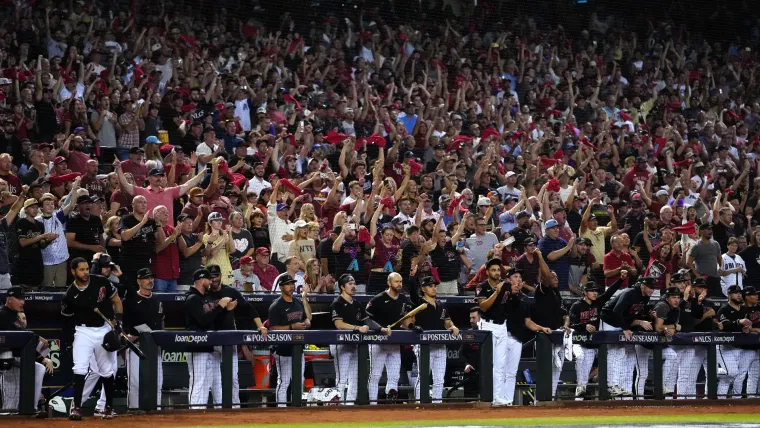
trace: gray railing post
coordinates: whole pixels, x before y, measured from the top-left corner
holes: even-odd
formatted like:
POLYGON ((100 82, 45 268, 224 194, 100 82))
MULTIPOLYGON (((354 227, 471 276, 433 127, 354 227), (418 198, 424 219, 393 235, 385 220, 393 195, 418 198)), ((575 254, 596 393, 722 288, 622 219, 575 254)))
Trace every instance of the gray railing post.
POLYGON ((303 345, 293 345, 292 358, 292 371, 290 387, 291 393, 291 401, 293 407, 302 407, 302 396, 304 380, 302 375, 303 355, 303 345))
POLYGON ((139 385, 138 406, 140 410, 148 411, 157 409, 157 404, 158 366, 161 362, 161 356, 158 348, 150 332, 140 333, 139 342, 139 346, 147 358, 139 360, 139 385))
POLYGON ((552 401, 552 372, 553 358, 551 337, 541 332, 536 334, 536 385, 536 401, 552 401))
POLYGON ((35 381, 35 369, 36 349, 38 341, 38 336, 32 336, 22 349, 21 356, 21 361, 19 385, 19 397, 18 408, 19 414, 27 415, 36 413, 36 408, 38 397, 34 397, 35 381))
POLYGON ((653 371, 654 393, 654 400, 664 400, 663 373, 663 350, 662 346, 658 344, 659 345, 655 345, 652 353, 653 357, 653 371))
POLYGON ((232 392, 232 388, 233 376, 236 375, 233 371, 233 358, 237 358, 236 346, 222 346, 222 365, 221 369, 222 381, 222 408, 232 408, 233 401, 232 392))
POLYGON ((712 344, 707 346, 707 365, 706 380, 705 393, 709 399, 718 399, 717 386, 718 381, 717 376, 717 347, 720 345, 712 344))
MULTIPOLYGON (((430 344, 419 344, 418 381, 420 385, 420 403, 431 403, 430 390, 430 344)), ((417 386, 415 385, 411 385, 413 389, 417 386)))
POLYGON ((369 344, 363 343, 358 345, 358 379, 356 404, 363 405, 369 404, 368 390, 369 372, 370 369, 369 364, 369 344))
POLYGON ((488 332, 484 341, 480 346, 480 365, 479 369, 480 383, 479 381, 480 391, 480 401, 485 402, 493 402, 493 371, 492 367, 494 362, 493 357, 493 344, 492 333, 488 332))
POLYGON ((599 345, 598 352, 598 390, 599 400, 609 400, 610 396, 608 388, 608 364, 607 366, 609 345, 605 343, 599 345))

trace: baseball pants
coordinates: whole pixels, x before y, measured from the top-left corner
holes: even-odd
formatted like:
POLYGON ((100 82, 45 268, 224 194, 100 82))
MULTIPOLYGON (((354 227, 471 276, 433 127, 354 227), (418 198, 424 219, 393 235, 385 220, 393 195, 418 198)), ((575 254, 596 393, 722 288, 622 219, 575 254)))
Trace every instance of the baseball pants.
MULTIPOLYGON (((652 354, 652 350, 640 345, 635 345, 634 349, 636 358, 636 379, 635 390, 638 398, 644 398, 644 392, 645 386, 648 376, 648 363, 652 354)), ((674 391, 676 383, 676 378, 678 371, 678 357, 676 351, 669 347, 665 347, 662 351, 663 361, 663 389, 666 393, 674 391)))
MULTIPOLYGON (((83 405, 85 403, 92 393, 101 377, 106 377, 106 375, 101 373, 99 370, 97 361, 94 354, 90 361, 89 371, 85 378, 85 382, 83 390, 82 403, 83 405)), ((101 411, 105 409, 106 400, 105 391, 102 387, 96 405, 96 409, 101 411)), ((112 377, 115 377, 116 373, 116 369, 118 366, 118 356, 116 351, 109 354, 111 354, 114 370, 112 377)))
POLYGON ((745 377, 747 378, 746 392, 747 398, 756 398, 758 387, 758 377, 760 377, 760 360, 757 359, 760 357, 758 350, 741 349, 739 353, 738 368, 737 375, 734 379, 733 384, 733 388, 734 394, 741 394, 745 377))
MULTIPOLYGON (((631 392, 633 381, 633 371, 636 361, 636 355, 632 346, 618 345, 608 345, 608 358, 607 362, 608 374, 608 387, 616 386, 629 393, 631 392)), ((600 331, 621 331, 621 329, 610 325, 602 321, 600 324, 600 331)))
POLYGON ((336 373, 336 387, 340 393, 345 405, 354 405, 357 397, 358 385, 358 351, 356 345, 346 345, 338 344, 336 345, 330 345, 330 351, 333 356, 336 373))
MULTIPOLYGON (((126 361, 128 377, 128 400, 127 404, 129 409, 139 409, 140 367, 140 358, 132 350, 128 350, 126 354, 126 361)), ((157 380, 157 404, 160 408, 162 400, 163 368, 162 363, 162 355, 159 350, 158 355, 157 380)))
MULTIPOLYGON (((7 410, 18 409, 20 396, 20 374, 21 372, 19 367, 12 367, 10 370, 0 371, 0 385, 2 396, 2 409, 7 410)), ((36 408, 37 402, 40 398, 45 374, 45 366, 39 363, 35 362, 35 374, 34 407, 36 408)))
POLYGON ((387 395, 392 390, 398 390, 398 384, 400 376, 401 362, 400 348, 399 345, 389 345, 369 344, 370 362, 370 375, 368 385, 369 403, 373 405, 377 404, 379 389, 379 383, 384 367, 386 372, 386 382, 385 391, 387 395))
POLYGON ((564 345, 560 344, 561 345, 552 345, 552 354, 553 358, 552 365, 552 397, 555 397, 561 373, 564 363, 565 358, 564 355, 564 345))
MULTIPOLYGON (((442 402, 442 397, 444 385, 444 378, 446 369, 447 349, 445 345, 430 345, 430 369, 432 373, 432 392, 431 397, 434 403, 438 403, 442 402)), ((415 385, 415 399, 420 400, 420 386, 421 388, 420 376, 418 376, 415 385)), ((414 345, 413 350, 419 366, 420 354, 420 345, 414 345)))
POLYGON ((516 375, 522 351, 522 343, 516 339, 509 333, 505 324, 497 324, 481 320, 479 327, 482 330, 492 331, 492 336, 494 357, 493 370, 493 397, 494 401, 499 400, 509 403, 513 403, 516 380, 516 375))
POLYGON ((588 383, 590 372, 591 371, 596 354, 596 349, 584 347, 575 343, 573 346, 573 354, 575 358, 576 368, 576 383, 580 386, 586 386, 588 383))
POLYGON ((214 373, 219 372, 221 368, 218 359, 213 358, 213 352, 198 352, 194 353, 186 353, 189 376, 189 403, 192 409, 203 409, 207 407, 209 396, 211 389, 214 373))
MULTIPOLYGON (((215 347, 215 352, 211 355, 214 360, 213 365, 220 367, 220 370, 213 372, 212 384, 211 389, 213 401, 217 406, 222 403, 222 380, 221 373, 222 351, 222 347, 215 347)), ((236 351, 233 356, 232 365, 232 392, 233 408, 240 408, 240 401, 238 367, 238 357, 236 351)))
MULTIPOLYGON (((286 407, 288 387, 291 385, 292 377, 292 356, 285 356, 275 353, 278 377, 277 376, 276 398, 279 407, 286 407)), ((297 394, 302 394, 301 388, 294 385, 291 391, 291 398, 297 394)), ((301 370, 301 382, 299 386, 303 384, 305 363, 302 355, 301 370)))
POLYGON ((701 368, 706 360, 706 348, 699 346, 694 347, 682 346, 675 347, 678 358, 678 374, 677 385, 678 399, 696 398, 697 391, 696 388, 697 379, 701 368))
MULTIPOLYGON (((718 399, 728 398, 729 385, 733 384, 739 372, 739 360, 742 349, 726 345, 719 345, 717 357, 717 362, 719 367, 718 374, 718 399)), ((739 388, 733 390, 733 395, 741 395, 741 382, 739 388)))

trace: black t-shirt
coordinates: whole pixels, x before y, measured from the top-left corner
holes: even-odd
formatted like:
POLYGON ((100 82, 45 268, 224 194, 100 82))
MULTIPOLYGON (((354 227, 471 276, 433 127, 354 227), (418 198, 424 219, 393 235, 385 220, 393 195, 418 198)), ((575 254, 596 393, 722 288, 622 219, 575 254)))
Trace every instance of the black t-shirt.
MULTIPOLYGON (((25 246, 20 246, 19 253, 19 262, 23 264, 23 269, 42 269, 41 240, 40 242, 25 246)), ((44 227, 41 222, 34 219, 25 218, 21 219, 17 222, 17 233, 20 238, 32 239, 44 233, 44 227)))
POLYGON ((760 247, 759 247, 753 245, 748 247, 739 253, 738 253, 740 257, 744 260, 747 271, 747 278, 760 278, 760 247))
POLYGON ((18 313, 14 311, 10 308, 6 306, 0 306, 0 331, 22 331, 26 330, 26 326, 22 323, 18 316, 18 313))
POLYGON ((189 157, 191 153, 195 152, 198 145, 202 142, 201 138, 195 136, 188 132, 182 139, 180 145, 182 148, 185 155, 189 157))
POLYGON ((712 227, 713 233, 713 239, 720 244, 722 254, 723 253, 727 252, 727 244, 729 237, 736 237, 736 232, 733 226, 726 226, 723 222, 719 221, 717 223, 713 223, 712 227))
POLYGON ((234 251, 230 255, 230 259, 239 259, 244 256, 245 256, 248 251, 254 248, 254 241, 252 235, 249 231, 245 229, 241 229, 238 233, 232 231, 233 245, 234 251))
MULTIPOLYGON (((498 324, 503 324, 507 318, 507 304, 510 294, 506 291, 510 288, 508 284, 504 284, 496 299, 491 307, 483 313, 482 318, 485 321, 498 324)), ((487 299, 496 291, 495 287, 491 286, 488 280, 486 280, 478 284, 476 288, 476 295, 478 298, 487 299)))
POLYGON ((39 131, 39 136, 42 141, 51 141, 51 137, 57 132, 60 126, 56 112, 52 104, 48 102, 35 102, 35 108, 37 112, 37 123, 39 131))
POLYGON ((398 272, 405 279, 411 277, 411 270, 412 260, 418 256, 418 250, 416 246, 410 240, 406 239, 402 243, 400 247, 402 256, 402 260, 398 272))
MULTIPOLYGON (((385 291, 374 296, 366 306, 366 314, 382 327, 386 327, 396 322, 408 312, 412 309, 412 303, 408 296, 404 294, 399 294, 398 298, 393 298, 385 291)), ((396 329, 401 329, 400 325, 393 328, 396 329)))
POLYGON ((206 294, 201 294, 196 288, 192 287, 186 295, 184 312, 185 310, 186 330, 193 331, 207 331, 215 329, 215 322, 216 318, 221 316, 226 309, 222 308, 217 304, 206 294))
MULTIPOLYGON (((193 284, 192 276, 196 269, 200 269, 202 264, 202 255, 203 243, 201 247, 189 257, 185 257, 183 253, 179 251, 179 263, 180 273, 179 284, 193 284)), ((184 240, 186 247, 189 248, 198 243, 199 239, 197 235, 193 234, 187 235, 183 233, 180 237, 184 240)))
POLYGON ((343 274, 349 272, 355 276, 357 283, 361 283, 367 276, 364 267, 364 258, 365 244, 355 239, 351 241, 345 240, 338 253, 335 253, 335 278, 339 278, 343 274))
POLYGON ((430 254, 432 265, 437 268, 439 279, 444 282, 458 279, 461 269, 462 260, 458 251, 453 246, 451 242, 447 242, 443 247, 437 246, 430 254))
POLYGON ((263 247, 270 248, 271 246, 268 229, 267 227, 252 227, 248 230, 251 234, 253 240, 253 244, 255 248, 263 247))
POLYGON ((229 297, 238 302, 234 311, 224 311, 222 315, 216 319, 215 326, 216 330, 236 330, 239 323, 242 329, 252 329, 254 325, 253 319, 261 317, 253 305, 244 298, 237 289, 224 285, 217 291, 210 291, 207 293, 210 300, 217 304, 219 300, 225 297, 229 297))
MULTIPOLYGON (((282 297, 278 297, 269 307, 269 320, 270 328, 274 326, 289 326, 296 323, 303 322, 306 318, 305 310, 303 304, 299 299, 293 298, 291 302, 287 302, 282 297)), ((279 355, 284 356, 292 356, 292 345, 276 345, 271 348, 279 355)))
MULTIPOLYGON (((137 233, 129 240, 122 240, 122 254, 129 254, 129 257, 122 257, 122 268, 126 270, 137 270, 143 267, 149 266, 155 250, 156 242, 156 233, 158 229, 154 219, 149 218, 137 233)), ((133 228, 141 222, 132 214, 122 216, 119 228, 119 232, 133 228)))
POLYGON ((525 343, 532 339, 536 335, 525 326, 525 319, 532 316, 527 296, 520 292, 516 294, 511 294, 507 304, 507 328, 510 334, 517 338, 520 342, 525 343))
MULTIPOLYGON (((644 230, 635 236, 632 242, 632 246, 638 249, 637 254, 641 260, 644 267, 648 266, 650 259, 650 253, 646 245, 644 238, 644 230)), ((655 233, 654 235, 650 234, 649 237, 650 242, 653 248, 659 244, 660 238, 659 234, 655 233)))
POLYGON ((317 249, 317 257, 320 258, 320 263, 322 258, 327 259, 328 271, 327 273, 334 274, 335 272, 335 254, 332 250, 333 241, 331 237, 327 237, 319 242, 317 249))
POLYGON ((656 317, 663 320, 663 325, 674 325, 679 323, 680 313, 679 307, 673 308, 665 301, 661 301, 655 305, 654 309, 656 317))
POLYGON ((742 325, 739 324, 739 320, 743 319, 745 315, 740 307, 738 310, 728 304, 725 304, 718 310, 717 315, 719 321, 723 326, 723 332, 742 332, 742 325))
POLYGON ((146 296, 136 293, 132 293, 123 300, 124 314, 124 329, 128 334, 135 335, 140 335, 134 327, 145 325, 154 331, 163 329, 164 313, 161 301, 154 295, 146 296))
POLYGON ((632 328, 631 324, 634 319, 643 319, 642 316, 646 311, 646 306, 649 301, 649 297, 642 294, 640 286, 635 286, 630 288, 625 289, 607 302, 603 307, 601 315, 601 319, 606 323, 624 330, 632 328))
POLYGON ((579 234, 580 227, 582 222, 582 215, 574 210, 566 210, 567 214, 567 219, 566 221, 571 229, 574 233, 579 234))
POLYGON ((445 330, 446 320, 450 319, 447 309, 444 306, 437 298, 434 305, 424 300, 427 308, 415 315, 415 324, 425 330, 445 330))
POLYGON ((515 227, 509 231, 509 235, 515 238, 515 242, 513 244, 513 249, 514 249, 521 254, 524 252, 525 245, 524 243, 528 238, 532 238, 537 241, 539 240, 537 238, 530 228, 525 228, 515 227))
POLYGON ((93 311, 97 307, 103 315, 109 319, 113 319, 114 313, 111 299, 117 295, 117 289, 110 281, 103 277, 98 275, 90 275, 90 280, 88 285, 83 289, 79 289, 75 283, 72 283, 67 290, 61 304, 61 314, 69 319, 73 320, 74 325, 85 325, 89 327, 102 327, 105 323, 101 317, 93 311))
POLYGON ((363 325, 362 321, 367 318, 366 312, 364 306, 355 300, 348 302, 341 296, 337 296, 330 306, 330 309, 333 322, 337 320, 341 320, 346 323, 352 325, 359 326, 363 325))
POLYGON ((568 314, 561 297, 558 289, 543 285, 536 288, 535 295, 535 304, 534 309, 531 314, 534 322, 541 326, 549 328, 553 330, 560 328, 564 325, 563 317, 568 314))
MULTIPOLYGON (((95 216, 90 216, 86 219, 80 215, 69 219, 66 225, 66 233, 74 233, 76 242, 88 245, 99 245, 104 230, 101 219, 95 216)), ((78 257, 82 257, 89 262, 93 258, 94 252, 92 251, 69 248, 70 260, 78 257)))

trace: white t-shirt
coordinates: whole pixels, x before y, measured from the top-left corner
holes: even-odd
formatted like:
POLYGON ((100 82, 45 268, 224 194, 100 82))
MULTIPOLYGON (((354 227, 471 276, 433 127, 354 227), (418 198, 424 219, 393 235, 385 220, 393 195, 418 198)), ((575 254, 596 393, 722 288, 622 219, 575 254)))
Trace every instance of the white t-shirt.
POLYGON ((243 130, 247 132, 251 131, 251 122, 249 104, 248 99, 244 99, 240 100, 235 100, 235 116, 240 118, 239 122, 243 130))
POLYGON ((245 284, 247 283, 251 284, 251 291, 257 292, 258 291, 265 291, 261 286, 259 278, 255 274, 251 272, 248 276, 243 275, 240 269, 233 270, 233 282, 232 287, 240 291, 249 291, 245 289, 245 284))
MULTIPOLYGON (((61 86, 58 96, 59 101, 64 101, 70 99, 72 96, 72 92, 68 90, 65 86, 61 86)), ((85 86, 81 83, 77 82, 75 89, 75 98, 82 99, 85 91, 85 86)))
MULTIPOLYGON (((217 146, 212 147, 208 146, 205 142, 201 142, 196 148, 196 153, 198 156, 203 155, 209 155, 213 153, 217 150, 217 146)), ((198 170, 202 170, 206 168, 206 164, 201 162, 198 158, 198 170)))

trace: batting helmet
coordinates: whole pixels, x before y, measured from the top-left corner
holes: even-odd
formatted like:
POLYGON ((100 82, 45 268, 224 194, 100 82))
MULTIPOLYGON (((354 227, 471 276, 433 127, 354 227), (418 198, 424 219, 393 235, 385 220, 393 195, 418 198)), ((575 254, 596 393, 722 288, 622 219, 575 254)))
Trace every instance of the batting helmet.
POLYGON ((109 331, 104 337, 102 346, 106 351, 110 352, 114 352, 119 350, 122 346, 122 341, 120 336, 114 331, 109 331))

